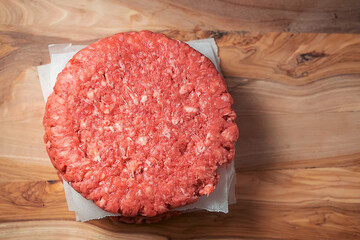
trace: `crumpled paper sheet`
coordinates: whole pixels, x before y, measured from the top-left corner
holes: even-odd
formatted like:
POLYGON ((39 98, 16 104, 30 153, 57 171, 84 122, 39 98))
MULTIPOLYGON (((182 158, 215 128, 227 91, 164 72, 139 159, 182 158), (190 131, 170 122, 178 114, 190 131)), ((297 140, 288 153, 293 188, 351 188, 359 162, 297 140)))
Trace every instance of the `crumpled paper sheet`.
MULTIPOLYGON (((220 179, 214 191, 208 196, 201 196, 197 202, 179 208, 173 209, 179 211, 192 211, 200 209, 204 209, 210 211, 228 213, 228 205, 236 202, 235 191, 235 185, 236 177, 234 163, 234 161, 226 167, 225 166, 218 169, 218 174, 220 175, 220 179)), ((62 71, 66 64, 76 52, 86 47, 86 45, 58 44, 52 44, 48 46, 51 59, 51 63, 50 64, 38 66, 38 72, 45 103, 52 91, 55 84, 57 75, 62 71)), ((83 197, 71 187, 71 185, 64 181, 64 188, 69 211, 75 211, 77 221, 82 221, 82 222, 94 219, 100 219, 109 216, 118 216, 121 214, 114 214, 103 210, 96 205, 92 200, 88 200, 83 197)), ((215 65, 218 71, 220 71, 220 60, 218 56, 218 49, 214 39, 205 39, 186 42, 189 45, 210 59, 215 65)))

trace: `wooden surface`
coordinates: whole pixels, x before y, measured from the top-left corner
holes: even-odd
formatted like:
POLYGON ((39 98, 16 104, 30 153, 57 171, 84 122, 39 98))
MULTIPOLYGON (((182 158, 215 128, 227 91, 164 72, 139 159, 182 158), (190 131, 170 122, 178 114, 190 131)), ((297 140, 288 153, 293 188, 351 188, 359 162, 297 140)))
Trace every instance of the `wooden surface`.
POLYGON ((236 239, 360 239, 360 34, 360 18, 359 1, 208 1, 157 1, 79 1, 75 6, 73 1, 0 1, 0 239, 70 239, 236 239), (68 211, 62 186, 47 156, 42 138, 43 134, 42 119, 44 107, 36 66, 49 62, 47 45, 51 43, 88 43, 118 31, 150 29, 180 40, 214 37, 219 47, 222 70, 234 99, 240 133, 236 157, 237 180, 236 187, 237 204, 230 206, 230 214, 211 213, 203 211, 185 214, 166 221, 150 225, 127 225, 106 219, 80 223, 75 221, 74 214, 68 211))

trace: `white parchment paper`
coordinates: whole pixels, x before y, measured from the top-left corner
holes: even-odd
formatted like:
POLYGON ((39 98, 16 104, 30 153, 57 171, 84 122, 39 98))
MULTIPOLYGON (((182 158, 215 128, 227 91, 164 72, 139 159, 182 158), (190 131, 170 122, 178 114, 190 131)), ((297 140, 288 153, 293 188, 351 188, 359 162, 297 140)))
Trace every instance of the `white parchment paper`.
MULTIPOLYGON (((220 175, 220 179, 214 191, 208 196, 201 196, 197 202, 173 210, 192 211, 199 209, 204 209, 210 211, 228 213, 228 205, 236 202, 235 191, 235 185, 236 177, 234 164, 234 160, 229 166, 218 168, 218 174, 220 175)), ((86 45, 58 44, 51 44, 49 47, 49 52, 51 60, 50 64, 38 66, 38 72, 45 103, 52 91, 55 84, 57 75, 62 71, 66 64, 76 52, 86 47, 86 45)), ((96 205, 92 200, 88 200, 83 197, 71 187, 71 185, 64 181, 64 188, 69 211, 75 211, 77 221, 82 221, 82 222, 94 219, 100 219, 109 216, 119 216, 119 214, 114 214, 103 210, 96 205)), ((214 39, 203 39, 201 40, 190 41, 186 43, 203 54, 211 60, 220 72, 220 60, 218 56, 218 49, 214 39)))

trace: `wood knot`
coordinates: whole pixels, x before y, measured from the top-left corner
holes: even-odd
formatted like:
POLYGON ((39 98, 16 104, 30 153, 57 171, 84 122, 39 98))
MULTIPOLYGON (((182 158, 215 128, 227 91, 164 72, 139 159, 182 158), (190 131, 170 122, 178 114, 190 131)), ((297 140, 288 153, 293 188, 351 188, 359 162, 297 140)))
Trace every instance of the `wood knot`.
POLYGON ((228 32, 221 31, 217 31, 217 30, 215 31, 211 31, 210 34, 210 38, 219 39, 223 37, 224 36, 228 35, 228 32))
POLYGON ((44 207, 44 198, 46 195, 46 183, 42 181, 40 182, 31 183, 27 185, 25 185, 21 190, 20 188, 21 192, 22 199, 17 199, 16 205, 23 206, 44 207))
POLYGON ((55 184, 56 184, 60 181, 58 180, 47 180, 47 181, 50 185, 55 184))
POLYGON ((297 64, 302 64, 313 60, 316 59, 320 58, 325 57, 328 55, 324 53, 320 53, 318 52, 313 51, 311 52, 300 54, 301 55, 297 56, 296 61, 297 59, 297 64))
POLYGON ((133 22, 142 22, 143 18, 143 16, 139 14, 132 14, 130 17, 130 21, 133 22))

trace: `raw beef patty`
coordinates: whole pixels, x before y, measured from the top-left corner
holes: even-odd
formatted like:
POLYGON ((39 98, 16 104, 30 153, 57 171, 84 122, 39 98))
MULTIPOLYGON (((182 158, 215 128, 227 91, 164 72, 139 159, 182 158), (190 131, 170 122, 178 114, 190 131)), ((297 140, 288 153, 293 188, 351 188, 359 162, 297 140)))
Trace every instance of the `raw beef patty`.
POLYGON ((219 178, 216 172, 218 167, 231 162, 234 156, 234 144, 238 136, 238 129, 235 123, 235 114, 231 107, 233 100, 228 92, 223 78, 210 60, 183 42, 170 39, 164 35, 147 31, 138 32, 120 33, 93 43, 76 54, 67 64, 64 70, 58 75, 55 87, 47 102, 43 123, 45 127, 44 139, 50 159, 61 177, 86 198, 93 200, 101 209, 126 216, 153 216, 196 201, 201 195, 210 194, 214 189, 219 178))

